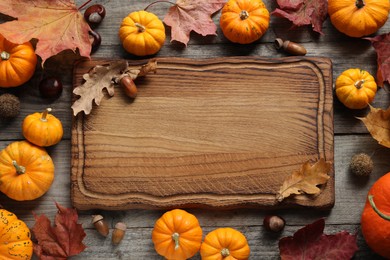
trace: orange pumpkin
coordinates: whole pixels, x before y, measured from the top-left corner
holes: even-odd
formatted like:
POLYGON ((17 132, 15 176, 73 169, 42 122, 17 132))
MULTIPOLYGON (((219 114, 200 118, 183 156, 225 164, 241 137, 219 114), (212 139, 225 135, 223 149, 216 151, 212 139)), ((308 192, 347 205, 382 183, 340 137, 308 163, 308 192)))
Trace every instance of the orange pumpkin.
POLYGON ((42 196, 45 192, 49 190, 54 178, 54 165, 52 160, 45 150, 45 149, 34 145, 26 141, 18 141, 10 144, 0 152, 0 191, 2 192, 12 199, 20 201, 33 200, 42 196))
POLYGON ((16 215, 4 209, 0 209, 0 259, 9 260, 28 260, 32 258, 33 250, 33 244, 31 240, 31 234, 29 229, 23 221, 18 219, 16 215))
POLYGON ((248 259, 250 254, 250 248, 244 235, 240 232, 232 228, 219 228, 214 230, 207 234, 201 246, 200 253, 203 260, 227 260, 229 259, 244 260, 248 259))
POLYGON ((352 37, 362 37, 374 33, 387 22, 390 9, 390 4, 389 0, 328 0, 328 12, 331 22, 336 28, 336 29, 345 34, 352 37))
POLYGON ((387 173, 375 182, 369 191, 366 203, 362 213, 361 224, 362 233, 369 247, 374 251, 387 259, 390 259, 390 184, 390 173, 387 173))
POLYGON ((226 38, 233 42, 243 44, 248 44, 260 39, 269 27, 270 15, 262 0, 229 0, 222 9, 220 20, 220 26, 226 38))
POLYGON ((10 42, 1 35, 0 36, 0 87, 6 87, 4 88, 20 86, 29 80, 32 76, 34 74, 37 61, 36 55, 31 43, 27 42, 23 44, 15 44, 10 42))
POLYGON ((202 238, 202 230, 196 217, 193 215, 181 209, 174 209, 163 214, 156 222, 152 234, 152 239, 156 252, 167 259, 174 260, 185 260, 195 255, 199 250, 202 238))
POLYGON ((35 113, 27 116, 24 120, 22 126, 22 131, 25 138, 32 143, 39 146, 44 147, 53 145, 58 143, 62 139, 63 133, 63 129, 61 121, 53 115, 48 113, 52 110, 49 108, 41 113, 35 113))
POLYGON ((124 18, 120 26, 119 32, 119 36, 123 46, 126 51, 132 54, 139 56, 151 55, 156 53, 160 50, 164 43, 166 37, 165 32, 165 28, 162 22, 155 14, 145 11, 138 11, 136 12, 131 12, 128 16, 124 18))
POLYGON ((341 102, 347 107, 351 109, 361 109, 367 107, 369 103, 373 101, 377 91, 377 85, 374 78, 371 74, 364 70, 353 68, 355 69, 349 69, 345 71, 336 79, 335 88, 336 95, 341 102))

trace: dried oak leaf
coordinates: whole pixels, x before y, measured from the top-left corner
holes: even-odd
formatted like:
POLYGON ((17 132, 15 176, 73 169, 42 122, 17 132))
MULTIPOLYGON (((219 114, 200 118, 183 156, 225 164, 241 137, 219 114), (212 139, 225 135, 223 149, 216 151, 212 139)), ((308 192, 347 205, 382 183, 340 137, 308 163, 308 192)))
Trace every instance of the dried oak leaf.
POLYGON ((377 81, 378 85, 383 86, 386 80, 389 84, 390 82, 390 31, 389 33, 383 34, 374 37, 370 37, 364 38, 371 41, 372 45, 377 53, 377 61, 378 65, 377 74, 377 81))
POLYGON ((34 1, 28 0, 0 0, 0 12, 6 15, 16 18, 15 20, 0 24, 0 34, 10 41, 19 44, 29 41, 34 38, 38 39, 36 47, 36 54, 42 58, 42 64, 50 57, 55 55, 64 50, 70 49, 74 51, 78 48, 80 55, 86 57, 90 57, 91 47, 89 36, 90 27, 89 26, 75 5, 74 0, 38 0, 34 1))
POLYGON ((338 260, 351 259, 358 249, 357 244, 357 235, 352 235, 345 231, 343 231, 333 235, 322 234, 326 223, 323 218, 296 231, 292 237, 284 237, 279 240, 279 245, 280 255, 282 260, 291 260, 300 259, 304 260, 319 259, 327 259, 338 260))
POLYGON ((304 193, 313 195, 318 194, 322 191, 316 186, 318 185, 326 183, 330 177, 328 173, 330 170, 330 163, 325 162, 325 160, 321 158, 318 162, 311 166, 309 162, 307 162, 302 165, 300 170, 295 171, 289 176, 285 179, 276 197, 279 202, 293 194, 302 194, 304 193))
POLYGON ((276 8, 271 14, 279 17, 285 18, 291 21, 295 26, 312 25, 313 30, 323 35, 322 28, 322 23, 326 20, 327 16, 328 5, 327 0, 276 0, 280 8, 276 8))
POLYGON ((105 95, 103 91, 105 88, 110 96, 114 96, 114 86, 118 83, 114 81, 120 77, 120 76, 125 74, 129 76, 134 80, 139 76, 145 76, 147 73, 155 71, 157 66, 157 61, 154 59, 137 69, 129 69, 127 61, 124 60, 114 61, 106 65, 98 65, 93 68, 87 73, 83 75, 84 83, 73 90, 73 93, 81 97, 75 101, 72 106, 74 117, 83 110, 85 114, 90 114, 93 106, 93 101, 98 106, 105 95))
POLYGON ((171 41, 175 40, 184 44, 187 45, 190 38, 190 32, 193 31, 203 36, 210 35, 216 35, 217 28, 210 16, 221 9, 227 0, 191 0, 193 1, 185 0, 177 0, 176 4, 170 8, 164 19, 165 24, 171 27, 171 41))
POLYGON ((363 122, 373 138, 378 141, 379 144, 384 146, 390 149, 390 107, 386 110, 379 109, 374 107, 370 106, 370 112, 366 116, 362 118, 357 118, 363 122))
POLYGON ((66 208, 57 203, 56 204, 58 211, 55 217, 55 221, 52 227, 50 221, 45 215, 39 215, 41 216, 34 215, 36 222, 32 229, 32 231, 37 241, 34 245, 34 252, 41 260, 53 260, 68 259, 68 257, 77 255, 83 251, 86 247, 82 242, 86 235, 82 226, 83 225, 77 223, 78 219, 78 215, 76 210, 72 208, 66 208))

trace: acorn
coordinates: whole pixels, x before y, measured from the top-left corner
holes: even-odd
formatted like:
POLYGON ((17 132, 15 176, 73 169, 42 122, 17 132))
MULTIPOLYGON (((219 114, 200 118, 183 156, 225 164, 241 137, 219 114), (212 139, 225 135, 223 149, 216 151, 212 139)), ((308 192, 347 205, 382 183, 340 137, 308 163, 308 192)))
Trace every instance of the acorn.
POLYGON ((351 159, 350 164, 350 171, 354 174, 358 176, 368 176, 372 173, 373 169, 373 162, 370 156, 364 153, 354 155, 351 159))
POLYGON ((11 119, 9 118, 14 118, 19 114, 20 110, 20 102, 19 98, 12 94, 7 93, 0 96, 0 118, 11 119))
POLYGON ((264 227, 268 230, 274 232, 279 232, 284 229, 285 225, 285 221, 282 217, 275 215, 268 215, 264 217, 263 222, 264 227))
POLYGON ((289 40, 284 41, 280 38, 276 38, 274 43, 277 50, 279 50, 281 49, 292 55, 302 56, 306 55, 307 52, 305 48, 301 45, 297 43, 289 41, 289 40))
POLYGON ((100 234, 106 238, 109 233, 109 228, 107 223, 104 219, 103 216, 99 215, 94 215, 92 221, 93 224, 95 228, 99 233, 100 234))
POLYGON ((115 245, 117 245, 121 242, 124 237, 127 226, 122 222, 118 222, 115 226, 115 228, 112 235, 112 243, 115 245))

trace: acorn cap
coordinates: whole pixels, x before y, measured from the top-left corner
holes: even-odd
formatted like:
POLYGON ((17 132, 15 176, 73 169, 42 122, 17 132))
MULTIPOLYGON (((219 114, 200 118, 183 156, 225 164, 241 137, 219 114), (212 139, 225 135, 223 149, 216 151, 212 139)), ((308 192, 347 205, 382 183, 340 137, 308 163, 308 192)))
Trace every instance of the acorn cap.
POLYGON ((0 96, 0 117, 3 118, 12 118, 16 117, 19 114, 20 110, 20 102, 19 98, 12 94, 7 93, 0 96))
POLYGON ((103 216, 99 215, 93 215, 92 222, 93 223, 95 223, 101 220, 103 220, 103 216))
POLYGON ((117 222, 119 223, 116 223, 115 228, 116 229, 122 230, 125 231, 127 227, 125 223, 121 222, 117 222))

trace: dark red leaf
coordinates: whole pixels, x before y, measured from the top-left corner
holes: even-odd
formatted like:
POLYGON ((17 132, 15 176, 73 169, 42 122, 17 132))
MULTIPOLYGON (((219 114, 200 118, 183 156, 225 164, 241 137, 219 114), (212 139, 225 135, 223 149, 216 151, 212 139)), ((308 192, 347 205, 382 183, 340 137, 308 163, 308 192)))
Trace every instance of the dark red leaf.
POLYGON ((313 30, 323 35, 322 28, 322 23, 326 20, 327 14, 328 5, 327 0, 276 0, 280 8, 276 8, 271 14, 279 17, 285 18, 291 21, 295 26, 312 25, 313 30))
POLYGON ((82 252, 86 247, 82 242, 82 241, 86 235, 81 225, 82 224, 77 224, 78 218, 77 210, 70 208, 66 208, 57 203, 56 204, 58 211, 55 218, 55 225, 52 227, 49 219, 44 215, 38 216, 34 214, 36 222, 32 230, 33 234, 39 243, 34 243, 34 253, 43 260, 55 260, 67 259, 68 257, 76 255, 82 252))
POLYGON ((364 38, 371 41, 372 45, 376 51, 377 53, 377 64, 378 62, 377 79, 378 85, 383 86, 386 80, 389 84, 390 82, 390 31, 389 33, 383 34, 374 37, 370 37, 364 38))
POLYGON ((358 249, 356 242, 356 235, 352 235, 347 232, 343 231, 333 235, 327 235, 323 234, 325 223, 324 219, 321 219, 300 229, 291 237, 285 237, 279 240, 279 245, 280 255, 282 260, 287 260, 300 259, 305 260, 318 259, 319 255, 322 259, 343 260, 352 258, 354 254, 358 249))

